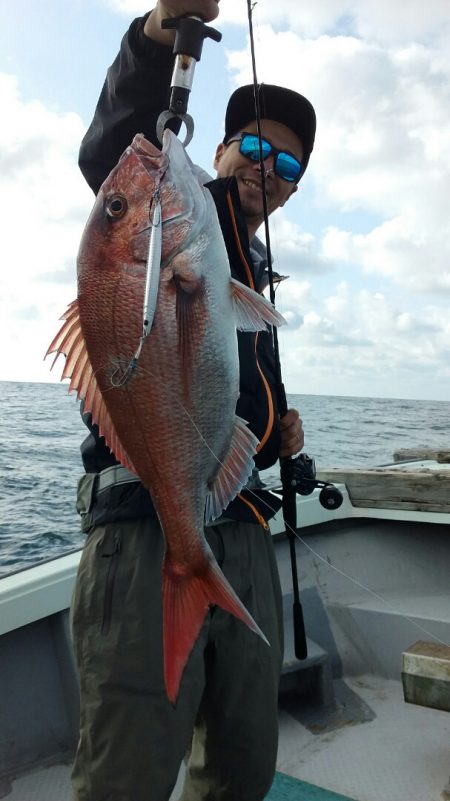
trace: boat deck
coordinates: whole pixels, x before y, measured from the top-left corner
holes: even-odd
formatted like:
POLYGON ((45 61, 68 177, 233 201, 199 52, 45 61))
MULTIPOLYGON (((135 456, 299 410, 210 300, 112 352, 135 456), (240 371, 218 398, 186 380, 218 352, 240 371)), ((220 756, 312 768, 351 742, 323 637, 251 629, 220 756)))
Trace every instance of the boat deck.
MULTIPOLYGON (((448 579, 450 571, 449 531, 450 515, 436 512, 400 511, 369 509, 363 515, 346 500, 332 520, 325 522, 312 494, 300 502, 301 541, 298 545, 298 565, 306 632, 315 640, 308 643, 308 659, 301 663, 294 659, 292 636, 292 583, 288 541, 282 536, 274 539, 285 602, 285 661, 280 700, 280 743, 276 778, 266 801, 450 801, 450 713, 404 703, 401 680, 402 655, 417 639, 450 643, 448 579)), ((0 652, 2 668, 0 695, 3 740, 11 751, 3 761, 0 797, 12 801, 71 801, 69 752, 76 740, 78 691, 70 641, 67 612, 79 555, 71 554, 3 579, 0 595, 0 652), (53 764, 36 762, 65 750, 65 756, 52 756, 53 764), (23 765, 36 766, 25 775, 23 765)), ((180 798, 182 774, 171 800, 180 798)))
MULTIPOLYGON (((298 695, 284 694, 280 701, 280 743, 277 776, 267 801, 442 801, 450 798, 449 773, 450 714, 404 703, 401 683, 369 675, 334 681, 335 703, 333 708, 308 708, 298 695)), ((0 788, 0 796, 10 801, 70 801, 70 764, 60 764, 36 770, 14 781, 11 789, 0 788)), ((171 800, 179 799, 182 775, 171 800)))

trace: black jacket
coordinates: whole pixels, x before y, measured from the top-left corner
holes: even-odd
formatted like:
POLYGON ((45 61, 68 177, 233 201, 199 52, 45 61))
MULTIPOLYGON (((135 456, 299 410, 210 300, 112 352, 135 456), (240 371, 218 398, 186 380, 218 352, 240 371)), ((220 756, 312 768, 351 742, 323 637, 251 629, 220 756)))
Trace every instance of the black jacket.
MULTIPOLYGON (((120 52, 108 72, 93 119, 81 145, 79 163, 84 176, 96 194, 101 185, 137 132, 141 132, 159 148, 156 136, 156 122, 161 111, 168 108, 173 61, 172 50, 151 40, 143 33, 145 18, 135 19, 122 41, 120 52)), ((250 427, 262 443, 254 461, 258 469, 266 469, 277 461, 280 445, 280 436, 276 396, 276 373, 270 332, 250 333, 238 332, 240 368, 240 395, 237 406, 237 414, 248 422, 250 427)), ((207 185, 214 198, 230 262, 232 276, 259 291, 264 284, 260 266, 254 264, 251 257, 246 224, 240 209, 239 197, 235 179, 215 179, 207 185)), ((93 523, 101 523, 154 513, 148 492, 140 484, 113 487, 95 503, 93 523)), ((117 463, 88 414, 84 419, 91 432, 80 448, 86 472, 98 472, 117 463)), ((259 490, 259 499, 244 490, 225 512, 225 517, 254 520, 256 511, 268 520, 273 514, 263 501, 278 507, 275 498, 259 490)), ((174 122, 173 128, 177 133, 180 125, 174 122)))

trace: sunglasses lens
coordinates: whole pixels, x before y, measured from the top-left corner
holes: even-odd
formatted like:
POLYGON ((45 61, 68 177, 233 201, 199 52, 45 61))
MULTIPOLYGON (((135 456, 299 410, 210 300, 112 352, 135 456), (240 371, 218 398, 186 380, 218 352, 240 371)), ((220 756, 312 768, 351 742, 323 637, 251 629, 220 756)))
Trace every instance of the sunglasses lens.
MULTIPOLYGON (((288 182, 293 182, 299 179, 301 171, 301 166, 300 162, 288 153, 274 151, 277 153, 275 161, 275 173, 288 182)), ((260 154, 259 139, 257 135, 244 133, 242 137, 239 149, 241 154, 255 162, 259 161, 260 154)), ((261 140, 263 159, 266 159, 273 151, 272 145, 264 139, 261 140)))
POLYGON ((277 156, 275 168, 276 173, 286 181, 291 182, 298 180, 301 172, 301 163, 289 154, 281 152, 277 156))
MULTIPOLYGON (((241 154, 249 158, 254 161, 259 161, 259 140, 257 136, 248 134, 241 139, 240 150, 241 154)), ((262 145, 264 159, 268 155, 271 149, 267 142, 263 140, 262 145)))

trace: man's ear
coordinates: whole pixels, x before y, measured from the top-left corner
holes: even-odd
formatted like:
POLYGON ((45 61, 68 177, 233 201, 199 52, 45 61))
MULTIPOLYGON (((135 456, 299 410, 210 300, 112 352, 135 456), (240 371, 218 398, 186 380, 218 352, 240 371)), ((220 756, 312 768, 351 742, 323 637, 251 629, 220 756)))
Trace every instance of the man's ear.
POLYGON ((286 200, 281 203, 279 207, 283 207, 285 204, 292 196, 298 189, 298 184, 294 184, 291 189, 290 193, 286 199, 286 200))
POLYGON ((226 146, 224 143, 219 143, 219 145, 217 146, 213 164, 214 168, 217 170, 219 163, 224 152, 225 152, 226 146))

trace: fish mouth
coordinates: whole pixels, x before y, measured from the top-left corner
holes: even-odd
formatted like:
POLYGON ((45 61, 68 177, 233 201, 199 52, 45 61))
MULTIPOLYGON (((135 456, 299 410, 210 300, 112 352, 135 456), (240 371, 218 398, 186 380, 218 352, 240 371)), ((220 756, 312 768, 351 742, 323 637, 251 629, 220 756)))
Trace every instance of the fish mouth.
POLYGON ((169 165, 173 164, 176 171, 180 170, 186 177, 186 182, 189 181, 189 174, 193 172, 192 163, 182 143, 170 129, 165 129, 163 136, 163 145, 161 150, 141 134, 136 134, 131 145, 131 148, 150 174, 154 174, 155 170, 163 174, 169 165))
POLYGON ((137 134, 133 140, 132 146, 135 151, 138 155, 142 155, 147 157, 159 159, 161 158, 161 150, 154 145, 142 134, 137 134))
POLYGON ((203 188, 195 172, 195 168, 182 143, 170 129, 165 129, 163 136, 163 145, 161 150, 145 138, 143 134, 138 134, 134 137, 131 148, 143 167, 148 173, 152 179, 155 192, 161 188, 162 218, 164 224, 176 224, 182 217, 185 224, 191 228, 196 226, 205 214, 205 200, 203 196, 203 188))
POLYGON ((179 183, 183 188, 189 187, 193 170, 193 165, 181 142, 170 129, 165 129, 163 136, 163 144, 162 149, 157 147, 142 134, 136 134, 127 152, 133 152, 143 167, 158 184, 167 175, 169 182, 175 174, 180 178, 179 183))
POLYGON ((167 168, 168 164, 168 157, 166 153, 158 148, 151 142, 145 138, 144 134, 136 134, 131 145, 131 149, 138 158, 144 168, 153 178, 158 174, 162 176, 167 168))

